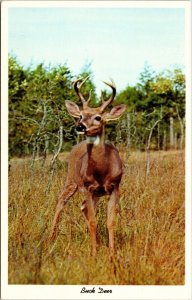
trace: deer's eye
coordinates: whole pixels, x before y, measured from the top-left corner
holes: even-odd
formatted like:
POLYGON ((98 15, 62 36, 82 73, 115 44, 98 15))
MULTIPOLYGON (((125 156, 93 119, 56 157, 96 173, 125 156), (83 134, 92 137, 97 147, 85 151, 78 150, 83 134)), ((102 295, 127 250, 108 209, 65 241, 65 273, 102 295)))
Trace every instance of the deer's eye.
POLYGON ((101 117, 100 116, 96 116, 95 119, 96 121, 100 121, 101 119, 101 117))
POLYGON ((79 120, 83 119, 82 118, 82 115, 80 115, 79 120))

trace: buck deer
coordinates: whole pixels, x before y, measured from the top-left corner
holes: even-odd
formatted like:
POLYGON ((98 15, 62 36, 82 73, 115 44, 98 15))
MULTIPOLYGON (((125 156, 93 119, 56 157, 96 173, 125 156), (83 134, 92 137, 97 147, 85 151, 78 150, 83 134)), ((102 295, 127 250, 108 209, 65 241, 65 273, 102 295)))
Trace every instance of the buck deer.
POLYGON ((66 100, 65 102, 68 113, 72 116, 77 119, 76 128, 77 133, 85 135, 86 140, 76 145, 72 150, 69 157, 68 170, 68 174, 64 188, 59 198, 50 234, 51 240, 55 235, 56 229, 58 224, 60 213, 70 197, 78 190, 84 194, 84 201, 81 208, 90 232, 90 236, 92 247, 92 254, 96 255, 96 222, 95 209, 97 198, 104 195, 110 195, 107 211, 107 225, 109 236, 109 243, 110 253, 113 258, 114 254, 114 232, 116 209, 119 197, 119 186, 122 175, 122 163, 117 149, 109 142, 104 140, 104 134, 105 122, 118 119, 122 115, 126 108, 123 104, 113 107, 110 112, 105 112, 105 110, 115 97, 116 93, 116 89, 114 85, 109 83, 104 82, 112 89, 112 94, 107 101, 102 98, 102 106, 95 108, 91 108, 88 104, 90 100, 91 92, 87 101, 80 91, 82 86, 88 77, 83 80, 79 78, 74 84, 74 88, 83 105, 82 110, 76 103, 66 100))

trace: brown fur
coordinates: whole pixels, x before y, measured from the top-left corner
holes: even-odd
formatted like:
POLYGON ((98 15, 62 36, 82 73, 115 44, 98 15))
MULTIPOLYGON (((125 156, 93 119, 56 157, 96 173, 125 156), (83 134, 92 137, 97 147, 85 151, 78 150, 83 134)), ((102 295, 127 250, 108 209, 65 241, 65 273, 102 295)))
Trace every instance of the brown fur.
MULTIPOLYGON (((50 238, 54 237, 60 214, 64 206, 64 205, 73 194, 78 190, 84 194, 85 200, 83 201, 82 210, 90 232, 93 256, 96 254, 96 226, 95 205, 99 196, 110 195, 110 199, 108 203, 107 216, 107 225, 109 233, 109 243, 111 255, 112 257, 114 254, 114 231, 116 204, 118 203, 119 193, 119 185, 122 175, 122 163, 117 149, 109 142, 105 142, 104 137, 104 126, 106 121, 120 117, 125 109, 125 105, 119 105, 113 108, 110 113, 105 113, 106 103, 110 103, 114 97, 109 98, 110 102, 105 101, 100 108, 89 108, 83 97, 76 86, 76 90, 84 106, 82 110, 74 103, 66 100, 66 104, 68 111, 73 117, 78 118, 77 125, 78 130, 86 136, 87 140, 80 143, 73 148, 69 158, 68 173, 65 185, 58 202, 55 215, 51 229, 50 238)), ((113 86, 113 92, 115 95, 115 89, 113 86)))

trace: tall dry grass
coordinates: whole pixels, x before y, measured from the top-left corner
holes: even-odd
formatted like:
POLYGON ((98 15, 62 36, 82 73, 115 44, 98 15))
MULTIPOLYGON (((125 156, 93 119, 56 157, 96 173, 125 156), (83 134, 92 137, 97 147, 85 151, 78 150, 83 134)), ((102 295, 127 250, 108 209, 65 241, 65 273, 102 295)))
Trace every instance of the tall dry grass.
POLYGON ((48 243, 47 238, 55 210, 58 195, 66 178, 66 169, 65 165, 56 172, 49 193, 45 193, 48 177, 47 167, 36 164, 35 170, 31 170, 29 159, 13 159, 9 179, 9 284, 79 284, 86 285, 90 284, 127 285, 179 285, 184 284, 184 275, 185 271, 184 260, 185 219, 184 212, 184 164, 180 152, 171 152, 160 152, 151 154, 151 170, 149 176, 145 176, 146 170, 145 166, 146 160, 145 153, 132 153, 125 165, 124 174, 121 185, 120 208, 116 223, 116 257, 114 262, 109 261, 108 236, 106 226, 106 213, 107 197, 101 198, 98 205, 97 217, 100 242, 96 259, 90 256, 90 246, 89 235, 80 209, 82 195, 76 195, 70 199, 63 212, 56 241, 48 243))

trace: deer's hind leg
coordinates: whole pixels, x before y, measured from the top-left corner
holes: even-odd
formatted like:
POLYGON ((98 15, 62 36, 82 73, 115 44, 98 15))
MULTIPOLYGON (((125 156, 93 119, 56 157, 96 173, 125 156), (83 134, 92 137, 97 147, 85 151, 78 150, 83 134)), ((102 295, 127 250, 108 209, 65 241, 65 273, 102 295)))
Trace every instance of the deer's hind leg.
MULTIPOLYGON (((82 202, 81 209, 82 213, 87 224, 88 226, 88 211, 87 204, 87 200, 85 200, 82 202)), ((92 201, 93 201, 94 210, 96 211, 96 206, 98 199, 97 197, 93 197, 92 201)))
POLYGON ((97 226, 95 213, 96 199, 96 198, 92 196, 89 192, 85 192, 86 198, 83 202, 81 208, 82 212, 88 227, 90 234, 91 241, 92 247, 92 253, 94 257, 96 254, 96 248, 97 244, 96 237, 96 232, 97 226))
POLYGON ((56 234, 56 230, 59 222, 60 215, 62 211, 64 206, 68 201, 71 196, 76 192, 77 188, 77 184, 67 181, 64 188, 59 197, 58 202, 56 208, 56 210, 52 225, 51 230, 49 235, 49 239, 53 239, 54 238, 56 234))
POLYGON ((114 234, 116 214, 117 206, 119 200, 119 196, 118 187, 115 187, 111 194, 110 199, 108 203, 107 216, 107 224, 109 236, 109 240, 110 256, 113 257, 114 257, 115 249, 114 234))

